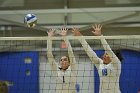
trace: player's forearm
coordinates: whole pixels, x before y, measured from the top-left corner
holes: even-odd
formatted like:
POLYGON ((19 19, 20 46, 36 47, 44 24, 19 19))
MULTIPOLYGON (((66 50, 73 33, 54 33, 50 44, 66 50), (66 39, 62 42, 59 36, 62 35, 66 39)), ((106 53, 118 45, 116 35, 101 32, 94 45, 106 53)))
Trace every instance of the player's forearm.
POLYGON ((52 70, 56 70, 56 65, 53 54, 52 53, 52 40, 50 39, 48 40, 47 41, 47 54, 48 60, 52 70))
POLYGON ((64 38, 64 40, 68 47, 68 54, 71 59, 73 59, 71 63, 73 64, 76 63, 74 54, 72 48, 72 47, 68 39, 64 38))
MULTIPOLYGON (((101 42, 102 44, 104 49, 111 58, 113 56, 113 52, 106 40, 103 38, 101 38, 101 42)), ((102 34, 102 36, 103 36, 103 35, 102 34)))
POLYGON ((119 60, 114 53, 107 42, 104 38, 101 38, 101 42, 103 46, 103 47, 106 52, 110 57, 113 61, 114 62, 115 61, 116 62, 117 61, 118 63, 119 60))
POLYGON ((99 63, 98 60, 99 62, 98 57, 96 54, 89 45, 86 41, 85 39, 80 39, 82 40, 79 40, 83 47, 85 51, 91 60, 94 64, 98 64, 99 63))
POLYGON ((47 52, 48 60, 52 62, 52 61, 54 58, 52 52, 52 40, 50 39, 48 40, 47 41, 47 52))
POLYGON ((76 67, 76 60, 73 52, 72 47, 68 39, 67 40, 65 36, 64 39, 64 40, 66 44, 68 47, 68 53, 70 60, 71 70, 75 72, 75 75, 77 70, 76 67))

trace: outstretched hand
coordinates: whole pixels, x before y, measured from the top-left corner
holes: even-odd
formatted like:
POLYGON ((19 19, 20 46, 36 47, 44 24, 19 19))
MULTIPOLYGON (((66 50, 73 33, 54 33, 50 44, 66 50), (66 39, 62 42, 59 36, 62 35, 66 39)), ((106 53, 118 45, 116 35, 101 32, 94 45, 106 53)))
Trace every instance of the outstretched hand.
POLYGON ((50 32, 46 32, 49 34, 47 35, 51 37, 55 35, 55 30, 56 29, 52 28, 48 31, 50 32))
POLYGON ((102 25, 98 24, 99 25, 95 24, 96 25, 92 26, 94 30, 95 31, 92 31, 93 34, 97 36, 101 36, 102 35, 101 31, 102 25))
POLYGON ((73 27, 72 30, 74 36, 82 36, 82 35, 79 30, 78 28, 73 27))
POLYGON ((59 35, 64 36, 68 35, 67 34, 68 29, 65 27, 63 27, 59 33, 59 35))

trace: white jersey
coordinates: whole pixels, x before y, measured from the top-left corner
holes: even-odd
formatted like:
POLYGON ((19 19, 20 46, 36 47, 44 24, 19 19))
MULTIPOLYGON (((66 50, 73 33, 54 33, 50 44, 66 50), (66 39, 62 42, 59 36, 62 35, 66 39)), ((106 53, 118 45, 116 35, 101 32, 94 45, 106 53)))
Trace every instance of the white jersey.
POLYGON ((80 41, 83 47, 90 59, 91 59, 92 63, 94 63, 98 70, 100 81, 100 92, 98 93, 122 93, 120 92, 119 83, 119 79, 121 71, 121 63, 120 61, 111 49, 107 42, 104 38, 101 38, 101 42, 105 51, 106 51, 109 56, 110 57, 112 62, 109 62, 111 63, 107 65, 103 64, 103 60, 99 58, 89 45, 85 40, 86 39, 81 39, 80 41))
POLYGON ((115 63, 115 64, 112 62, 111 62, 108 64, 107 65, 103 64, 103 60, 102 59, 98 59, 100 60, 99 63, 100 61, 98 71, 100 79, 100 92, 98 93, 121 93, 119 87, 119 80, 121 69, 121 64, 119 63, 115 63))
POLYGON ((52 71, 52 76, 53 74, 55 78, 56 76, 56 92, 54 93, 77 93, 74 91, 76 91, 75 87, 76 81, 76 75, 78 75, 74 72, 78 71, 76 69, 76 65, 75 67, 76 62, 72 49, 71 44, 70 46, 69 39, 68 41, 65 37, 64 39, 65 43, 69 46, 68 49, 68 53, 70 57, 73 57, 72 59, 70 58, 70 63, 71 63, 68 69, 65 71, 60 70, 54 59, 54 57, 52 53, 52 41, 50 37, 47 41, 47 54, 48 58, 52 71))
POLYGON ((75 86, 76 82, 76 78, 72 72, 71 69, 70 65, 69 68, 65 71, 63 71, 58 68, 57 72, 58 76, 57 74, 56 87, 56 93, 76 93, 75 90, 76 92, 75 86))

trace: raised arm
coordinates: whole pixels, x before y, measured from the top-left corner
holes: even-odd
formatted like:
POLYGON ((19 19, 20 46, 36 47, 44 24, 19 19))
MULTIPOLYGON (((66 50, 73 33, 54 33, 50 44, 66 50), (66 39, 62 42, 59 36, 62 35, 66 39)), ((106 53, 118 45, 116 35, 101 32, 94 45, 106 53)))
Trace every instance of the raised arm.
POLYGON ((55 29, 51 29, 48 33, 47 31, 49 39, 47 41, 47 55, 49 63, 51 67, 51 69, 54 75, 58 74, 57 73, 57 67, 54 57, 52 53, 52 36, 54 36, 55 29))
MULTIPOLYGON (((99 67, 99 62, 100 64, 101 60, 92 49, 89 44, 88 44, 84 38, 82 38, 79 40, 81 44, 83 47, 83 48, 89 57, 93 64, 94 63, 96 66, 97 67, 99 67)), ((72 33, 73 31, 74 36, 82 36, 82 35, 77 28, 73 28, 72 33)))
POLYGON ((116 55, 114 53, 107 42, 104 38, 101 38, 101 42, 105 51, 109 56, 111 58, 112 62, 115 62, 115 64, 118 63, 120 63, 120 61, 116 55))
MULTIPOLYGON (((115 62, 115 64, 120 62, 120 61, 116 55, 114 53, 107 42, 104 38, 101 38, 101 42, 105 51, 109 56, 111 58, 112 62, 115 62)), ((95 24, 95 26, 93 26, 94 31, 92 31, 94 35, 99 36, 104 36, 101 34, 101 30, 102 26, 100 24, 98 25, 95 24)))
POLYGON ((76 61, 72 48, 72 47, 68 39, 66 38, 67 32, 68 29, 66 28, 62 28, 60 33, 59 33, 62 37, 63 35, 63 38, 65 42, 68 47, 68 54, 69 56, 71 69, 74 74, 77 75, 77 72, 76 61))

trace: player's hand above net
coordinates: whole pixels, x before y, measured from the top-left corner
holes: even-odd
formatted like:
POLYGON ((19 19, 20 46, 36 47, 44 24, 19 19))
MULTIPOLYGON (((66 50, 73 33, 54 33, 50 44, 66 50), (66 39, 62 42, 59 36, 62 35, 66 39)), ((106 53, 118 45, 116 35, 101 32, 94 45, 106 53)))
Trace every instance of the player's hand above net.
POLYGON ((96 24, 91 27, 95 30, 92 31, 93 34, 97 36, 101 36, 102 35, 101 31, 102 25, 98 24, 99 25, 96 24))
POLYGON ((82 35, 79 30, 78 28, 73 27, 72 30, 73 35, 76 36, 82 36, 82 35))
POLYGON ((68 29, 65 27, 63 27, 59 33, 60 36, 66 36, 67 34, 68 29))
POLYGON ((46 32, 49 34, 47 35, 51 37, 55 35, 55 31, 57 31, 53 28, 52 27, 49 31, 50 32, 46 32))

